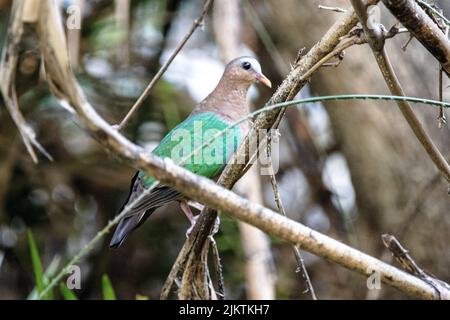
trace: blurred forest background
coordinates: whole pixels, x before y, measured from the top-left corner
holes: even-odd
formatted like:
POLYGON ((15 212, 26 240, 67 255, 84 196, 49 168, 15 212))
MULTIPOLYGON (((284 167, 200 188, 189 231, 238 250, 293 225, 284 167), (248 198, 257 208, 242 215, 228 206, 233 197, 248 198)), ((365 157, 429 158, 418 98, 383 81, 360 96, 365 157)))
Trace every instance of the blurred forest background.
MULTIPOLYGON (((444 281, 450 281, 450 224, 448 186, 441 177, 393 103, 346 101, 290 108, 281 126, 280 169, 277 175, 281 196, 290 217, 385 261, 392 262, 380 239, 382 233, 392 233, 409 249, 415 260, 428 271, 444 281)), ((0 299, 22 299, 27 297, 35 285, 26 232, 28 227, 34 234, 44 266, 61 265, 80 250, 117 212, 126 196, 134 170, 107 153, 50 94, 41 74, 40 54, 35 39, 24 37, 17 79, 20 108, 38 135, 38 139, 54 158, 54 163, 42 159, 36 166, 26 151, 15 126, 0 99, 0 299)), ((167 132, 186 117, 192 108, 214 88, 230 55, 252 54, 258 58, 266 75, 277 88, 288 72, 301 47, 311 48, 339 17, 341 13, 318 9, 318 5, 349 7, 349 1, 305 0, 217 0, 202 26, 187 43, 125 131, 126 136, 151 150, 167 132)), ((161 65, 170 55, 202 9, 202 0, 65 0, 60 2, 63 13, 72 4, 82 4, 82 30, 69 30, 68 38, 73 67, 89 99, 103 117, 111 124, 119 123, 161 65)), ((119 250, 109 250, 107 237, 81 262, 82 288, 75 292, 80 299, 101 299, 101 277, 107 273, 119 299, 134 299, 138 294, 156 299, 184 240, 188 223, 176 204, 157 211, 119 250)), ((310 299, 289 244, 259 235, 257 239, 265 253, 258 256, 248 248, 248 229, 223 214, 221 228, 216 238, 223 262, 227 298, 310 299), (266 277, 255 279, 248 265, 256 259, 266 277), (254 287, 256 282, 265 283, 266 287, 254 287)), ((388 92, 369 47, 365 45, 351 47, 338 67, 324 67, 314 75, 309 86, 301 92, 302 96, 353 93, 384 94, 388 92)), ((407 95, 435 99, 438 94, 438 62, 414 39, 405 50, 400 49, 410 36, 402 34, 387 42, 387 47, 407 95)), ((369 299, 406 298, 402 294, 385 286, 380 290, 368 290, 365 278, 314 256, 303 253, 312 283, 319 298, 369 299)), ((448 126, 438 129, 438 110, 418 105, 415 110, 445 157, 450 161, 450 134, 448 126)), ((257 176, 245 179, 235 188, 237 192, 276 209, 269 179, 257 176)), ((0 0, 0 48, 5 40, 12 1, 0 0)), ((259 86, 251 90, 250 97, 254 108, 263 106, 272 92, 259 86)), ((381 23, 389 28, 396 22, 381 4, 381 23)), ((450 1, 436 1, 446 15, 450 15, 450 1)), ((448 97, 448 80, 444 79, 444 99, 448 97)))

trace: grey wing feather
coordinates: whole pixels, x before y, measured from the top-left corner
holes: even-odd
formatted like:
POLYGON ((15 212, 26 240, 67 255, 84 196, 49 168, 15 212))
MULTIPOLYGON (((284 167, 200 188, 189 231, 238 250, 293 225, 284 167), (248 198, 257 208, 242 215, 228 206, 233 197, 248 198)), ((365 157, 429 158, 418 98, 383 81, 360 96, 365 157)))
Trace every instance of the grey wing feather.
POLYGON ((131 181, 131 187, 127 199, 119 212, 122 212, 128 205, 132 204, 128 214, 121 220, 115 231, 110 243, 110 247, 116 248, 119 247, 130 233, 137 228, 158 208, 172 201, 178 200, 182 198, 182 194, 170 187, 162 185, 158 185, 150 191, 146 189, 142 182, 138 171, 131 181), (141 195, 147 193, 143 196, 141 195), (134 204, 133 202, 137 200, 134 204))

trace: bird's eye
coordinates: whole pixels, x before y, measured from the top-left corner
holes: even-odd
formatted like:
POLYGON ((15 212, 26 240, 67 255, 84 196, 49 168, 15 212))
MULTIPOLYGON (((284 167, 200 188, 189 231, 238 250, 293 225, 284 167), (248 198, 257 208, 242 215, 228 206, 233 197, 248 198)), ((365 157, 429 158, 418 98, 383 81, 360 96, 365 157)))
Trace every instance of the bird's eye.
POLYGON ((249 70, 251 67, 251 63, 247 61, 242 63, 242 68, 246 70, 249 70))

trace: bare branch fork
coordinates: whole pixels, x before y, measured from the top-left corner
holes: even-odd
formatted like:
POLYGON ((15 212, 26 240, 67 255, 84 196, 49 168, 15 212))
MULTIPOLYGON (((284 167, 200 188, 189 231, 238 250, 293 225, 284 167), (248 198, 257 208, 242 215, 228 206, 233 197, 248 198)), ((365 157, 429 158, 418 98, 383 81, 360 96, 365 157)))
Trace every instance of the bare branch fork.
MULTIPOLYGON (((372 24, 369 28, 367 23, 368 19, 367 6, 362 0, 350 0, 365 32, 369 44, 372 50, 381 72, 391 93, 398 96, 405 96, 404 92, 393 68, 384 46, 384 39, 381 26, 372 24)), ((440 152, 430 137, 426 132, 409 103, 405 101, 397 101, 397 104, 405 119, 413 131, 416 137, 422 145, 429 156, 448 183, 450 183, 450 167, 446 160, 440 152)), ((449 67, 447 59, 447 55, 439 54, 436 58, 440 61, 444 69, 449 67)), ((440 47, 445 48, 448 44, 450 50, 450 42, 446 39, 437 38, 434 40, 439 42, 440 47)), ((432 25, 436 27, 438 33, 444 37, 444 35, 425 13, 423 19, 428 19, 432 25)), ((408 28, 408 25, 405 25, 411 32, 414 36, 417 30, 413 28, 408 28)), ((391 4, 399 1, 382 1, 385 3, 389 2, 391 4)), ((408 4, 411 1, 402 1, 400 2, 408 4)), ((417 6, 419 10, 423 9, 417 6)))
MULTIPOLYGON (((390 11, 411 33, 415 37, 419 40, 430 53, 438 60, 441 65, 441 69, 439 72, 439 97, 442 101, 442 70, 448 75, 450 74, 450 42, 448 39, 448 34, 450 23, 448 19, 435 9, 425 2, 420 0, 418 5, 416 1, 407 1, 401 2, 397 1, 382 1, 390 11), (430 14, 423 10, 421 7, 422 5, 430 14)), ((439 128, 446 124, 445 115, 441 107, 438 119, 439 128)))
POLYGON ((446 73, 450 75, 450 42, 446 36, 428 15, 417 3, 415 0, 382 0, 383 3, 398 20, 403 26, 407 28, 410 32, 441 64, 446 73))
POLYGON ((177 46, 174 51, 169 58, 161 67, 152 79, 142 94, 135 103, 121 122, 117 127, 119 131, 123 129, 127 124, 133 115, 137 111, 144 101, 148 96, 150 92, 156 84, 161 78, 175 58, 179 53, 190 38, 198 27, 202 25, 203 21, 213 2, 213 0, 206 0, 201 13, 199 17, 195 19, 190 29, 184 37, 177 46))
POLYGON ((382 234, 382 241, 386 248, 390 250, 393 256, 396 260, 403 268, 406 271, 422 279, 429 284, 435 288, 438 294, 442 294, 441 299, 450 299, 448 295, 450 288, 448 284, 426 273, 413 259, 409 253, 393 235, 387 234, 382 234))

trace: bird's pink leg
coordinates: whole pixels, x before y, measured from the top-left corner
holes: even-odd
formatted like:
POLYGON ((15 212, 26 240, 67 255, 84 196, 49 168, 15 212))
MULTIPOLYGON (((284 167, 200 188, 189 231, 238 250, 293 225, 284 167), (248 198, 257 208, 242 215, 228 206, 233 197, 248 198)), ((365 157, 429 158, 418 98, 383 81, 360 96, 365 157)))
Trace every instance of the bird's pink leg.
POLYGON ((197 218, 192 212, 190 207, 186 201, 180 201, 180 207, 183 212, 191 223, 192 225, 195 224, 197 218))
MULTIPOLYGON (((180 207, 181 209, 184 213, 191 223, 191 224, 190 228, 186 231, 186 237, 188 237, 192 231, 198 219, 199 215, 195 216, 192 212, 191 208, 189 207, 191 206, 201 211, 204 209, 204 205, 201 204, 197 202, 181 200, 179 203, 180 203, 180 207)), ((217 216, 214 227, 212 233, 213 235, 217 233, 220 225, 220 220, 219 216, 217 216)))
POLYGON ((200 211, 202 211, 203 210, 205 206, 202 204, 201 203, 189 200, 187 203, 189 206, 194 208, 200 211))
POLYGON ((186 237, 190 237, 189 236, 192 231, 199 216, 194 216, 189 205, 188 206, 188 202, 182 200, 181 202, 180 200, 180 207, 181 209, 189 220, 191 224, 191 225, 186 232, 186 237))

